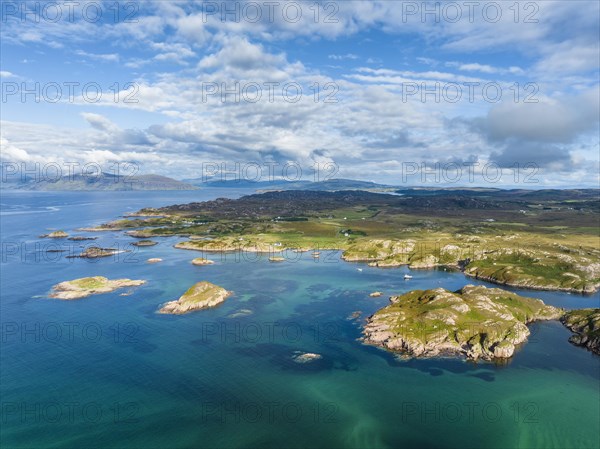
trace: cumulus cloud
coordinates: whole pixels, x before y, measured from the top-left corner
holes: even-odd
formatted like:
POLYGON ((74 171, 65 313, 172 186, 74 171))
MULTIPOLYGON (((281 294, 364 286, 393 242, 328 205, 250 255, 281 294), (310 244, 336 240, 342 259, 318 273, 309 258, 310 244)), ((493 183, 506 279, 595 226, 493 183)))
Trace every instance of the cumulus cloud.
POLYGON ((578 135, 587 131, 597 130, 600 118, 600 110, 596 91, 589 91, 574 97, 542 98, 536 103, 517 103, 507 102, 491 108, 485 119, 481 123, 481 129, 491 140, 500 141, 511 139, 520 139, 532 141, 553 143, 567 143, 573 141, 578 135))
POLYGON ((572 169, 572 158, 568 149, 563 147, 551 144, 538 142, 531 142, 513 139, 508 142, 506 146, 499 151, 494 151, 489 155, 489 160, 496 163, 501 167, 509 168, 517 166, 521 167, 532 166, 551 168, 558 171, 572 169))
MULTIPOLYGON (((94 61, 115 62, 124 70, 118 75, 134 77, 138 90, 133 103, 114 102, 107 95, 94 106, 76 100, 69 113, 81 115, 84 129, 68 129, 2 122, 7 131, 1 146, 9 148, 9 157, 32 158, 38 157, 144 161, 146 172, 156 171, 176 177, 208 160, 300 162, 308 166, 317 159, 339 162, 342 175, 372 178, 372 172, 394 177, 406 161, 455 161, 492 160, 504 166, 534 161, 552 171, 567 166, 589 171, 590 161, 596 161, 598 114, 597 2, 586 3, 587 8, 572 2, 539 2, 538 23, 516 22, 508 10, 496 24, 482 19, 480 10, 473 22, 423 21, 419 15, 403 22, 402 9, 392 2, 339 1, 334 23, 325 20, 329 11, 321 3, 318 21, 310 14, 312 3, 304 3, 302 21, 285 21, 278 9, 272 21, 263 16, 257 23, 223 21, 219 14, 204 15, 198 2, 146 2, 133 23, 29 23, 25 26, 9 20, 0 31, 4 43, 46 50, 45 46, 65 46, 55 54, 75 55, 94 61), (427 102, 417 96, 406 102, 402 97, 401 83, 488 82, 503 78, 505 86, 526 75, 540 81, 540 103, 427 102), (242 82, 297 82, 303 89, 302 99, 295 103, 286 102, 278 90, 273 100, 251 101, 223 102, 220 95, 203 98, 203 82, 231 83, 242 82), (390 58, 365 50, 369 31, 386 34, 385 41, 407 44, 407 53, 426 48, 414 59, 432 69, 412 68, 408 58, 390 58), (339 67, 318 67, 310 56, 312 51, 331 60, 364 61, 379 68, 361 67, 352 71, 339 67), (333 96, 336 102, 326 103, 328 92, 320 91, 317 99, 311 86, 331 83, 337 90, 333 96), (123 108, 131 109, 139 128, 122 125, 123 108), (333 46, 350 36, 345 46, 333 46), (567 24, 557 33, 557 24, 567 24), (443 61, 450 54, 453 61, 443 61)), ((13 75, 9 72, 1 72, 3 78, 13 75)))

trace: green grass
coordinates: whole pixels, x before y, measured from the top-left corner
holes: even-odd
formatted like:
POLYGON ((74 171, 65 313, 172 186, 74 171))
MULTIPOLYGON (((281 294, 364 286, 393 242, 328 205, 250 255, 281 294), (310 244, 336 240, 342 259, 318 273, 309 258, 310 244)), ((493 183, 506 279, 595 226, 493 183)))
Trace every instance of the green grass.
POLYGON ((79 279, 69 282, 73 285, 79 288, 84 289, 90 290, 99 288, 104 286, 108 284, 108 279, 99 276, 95 277, 88 277, 79 279))

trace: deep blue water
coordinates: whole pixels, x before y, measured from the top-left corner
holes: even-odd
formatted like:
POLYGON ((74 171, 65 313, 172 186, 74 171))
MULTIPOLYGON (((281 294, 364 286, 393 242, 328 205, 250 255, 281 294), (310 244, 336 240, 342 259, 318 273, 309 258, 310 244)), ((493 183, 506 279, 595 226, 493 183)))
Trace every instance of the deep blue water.
MULTIPOLYGON (((387 296, 418 288, 444 287, 452 290, 477 281, 447 271, 417 271, 410 282, 402 280, 407 268, 381 269, 341 262, 337 252, 325 253, 317 261, 305 253, 298 261, 274 264, 256 255, 209 255, 216 265, 195 268, 189 262, 202 254, 171 248, 181 238, 162 238, 159 245, 101 260, 67 259, 67 253, 46 253, 49 244, 73 251, 90 242, 51 242, 37 237, 53 229, 62 229, 73 235, 85 235, 75 229, 101 223, 141 208, 239 195, 245 192, 215 189, 193 192, 96 192, 86 193, 2 192, 0 215, 2 242, 0 320, 2 327, 0 359, 1 419, 1 447, 227 448, 248 447, 305 448, 309 447, 544 448, 600 447, 600 358, 568 343, 569 332, 557 322, 534 323, 530 339, 506 366, 449 359, 400 361, 391 354, 357 342, 362 319, 387 303, 387 296), (73 301, 50 300, 46 295, 57 282, 93 275, 148 280, 147 284, 122 297, 123 290, 73 301), (178 298, 191 284, 205 279, 235 292, 221 307, 182 316, 156 315, 159 304, 178 298), (291 361, 295 351, 320 353, 323 359, 303 366, 291 361), (164 258, 161 264, 146 264, 149 257, 164 258), (386 293, 378 299, 367 296, 376 289, 386 293), (356 310, 362 313, 357 321, 348 318, 356 310)), ((600 297, 514 290, 568 308, 600 307, 600 297)), ((127 247, 132 239, 119 232, 95 233, 99 238, 94 245, 127 247)))

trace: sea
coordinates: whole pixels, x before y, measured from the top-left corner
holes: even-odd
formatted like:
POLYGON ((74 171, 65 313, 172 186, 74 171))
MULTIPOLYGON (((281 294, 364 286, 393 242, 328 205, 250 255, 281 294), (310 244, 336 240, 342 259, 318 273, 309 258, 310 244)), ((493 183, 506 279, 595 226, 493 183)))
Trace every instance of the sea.
MULTIPOLYGON (((322 251, 319 260, 303 252, 282 263, 268 262, 268 255, 237 253, 207 255, 217 263, 199 268, 189 262, 203 253, 173 249, 181 237, 158 238, 156 247, 131 247, 133 239, 122 232, 80 232, 78 228, 98 225, 139 209, 244 195, 253 191, 229 189, 206 189, 197 191, 141 192, 2 192, 0 214, 1 241, 0 288, 0 447, 5 448, 456 448, 600 448, 600 357, 569 343, 570 332, 556 321, 532 324, 530 337, 507 363, 470 362, 453 358, 408 360, 360 342, 363 320, 388 303, 389 296, 415 289, 443 288, 456 290, 468 284, 493 285, 444 270, 411 271, 405 267, 384 269, 343 262, 338 251, 322 251), (198 281, 209 281, 235 293, 219 307, 179 316, 157 314, 160 305, 176 298, 198 281), (112 279, 127 278, 148 281, 140 287, 69 301, 48 298, 53 285, 63 281, 98 275, 112 279), (97 260, 68 257, 93 244, 130 251, 97 260), (49 240, 38 236, 59 229, 74 235, 98 236, 96 241, 49 240), (322 357, 307 363, 298 363, 298 355, 316 353, 322 357), (162 263, 147 264, 149 258, 163 258, 162 263), (369 297, 374 290, 383 292, 382 297, 369 297)), ((600 296, 510 289, 566 309, 600 307, 600 296)))

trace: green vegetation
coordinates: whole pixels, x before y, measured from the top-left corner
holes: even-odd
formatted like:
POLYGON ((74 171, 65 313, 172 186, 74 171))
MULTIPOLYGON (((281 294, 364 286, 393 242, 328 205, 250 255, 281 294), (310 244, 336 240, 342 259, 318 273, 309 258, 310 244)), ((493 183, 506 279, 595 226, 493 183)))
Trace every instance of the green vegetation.
POLYGON ((343 259, 383 267, 407 265, 414 269, 420 268, 449 267, 463 270, 466 275, 501 284, 528 288, 560 290, 584 293, 592 292, 600 288, 600 250, 598 190, 555 191, 473 190, 403 191, 405 197, 357 191, 322 192, 308 191, 285 191, 246 196, 236 200, 224 199, 138 211, 136 217, 102 225, 111 229, 129 229, 128 234, 143 238, 175 235, 189 237, 188 241, 177 244, 177 248, 204 251, 247 251, 279 253, 286 249, 301 251, 328 249, 343 250, 343 259))
POLYGON ((482 359, 487 360, 508 358, 513 355, 516 345, 523 343, 529 335, 529 331, 525 324, 538 320, 558 319, 564 312, 560 309, 546 305, 538 299, 527 298, 499 289, 490 289, 480 286, 467 286, 456 292, 450 292, 444 289, 424 290, 415 290, 390 299, 391 303, 370 317, 364 329, 364 342, 402 353, 408 357, 451 355, 462 355, 472 360, 482 359))
POLYGON ((206 281, 202 281, 189 288, 178 300, 169 302, 165 304, 160 308, 159 313, 166 314, 183 314, 202 309, 214 307, 219 304, 225 301, 232 293, 223 288, 206 281))

